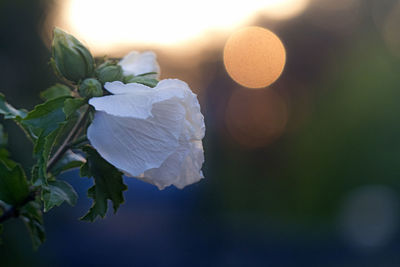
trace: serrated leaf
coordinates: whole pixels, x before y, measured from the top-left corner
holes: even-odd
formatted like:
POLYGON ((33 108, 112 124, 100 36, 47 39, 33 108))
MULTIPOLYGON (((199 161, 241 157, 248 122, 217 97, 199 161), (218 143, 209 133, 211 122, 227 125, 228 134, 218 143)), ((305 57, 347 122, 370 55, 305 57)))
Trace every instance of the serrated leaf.
POLYGON ((41 205, 35 201, 33 201, 28 203, 21 209, 20 213, 20 217, 24 222, 28 229, 30 233, 34 249, 36 250, 45 240, 45 230, 44 230, 42 214, 41 209, 41 205))
POLYGON ((126 83, 137 83, 145 85, 153 88, 154 87, 158 84, 159 81, 156 79, 150 77, 140 76, 135 76, 133 77, 127 77, 125 80, 126 83))
POLYGON ((76 192, 72 186, 68 183, 60 180, 54 181, 48 181, 48 186, 44 187, 42 193, 42 197, 44 204, 44 212, 48 211, 55 206, 59 206, 65 201, 72 206, 76 204, 78 196, 76 192))
POLYGON ((37 137, 34 143, 34 153, 37 158, 37 162, 32 171, 32 181, 35 186, 47 184, 47 163, 58 136, 66 124, 66 117, 63 110, 65 100, 70 98, 68 95, 50 100, 42 104, 36 106, 34 110, 28 113, 24 120, 22 120, 22 124, 30 127, 37 137))
POLYGON ((81 167, 81 175, 94 178, 94 185, 88 191, 88 196, 93 199, 93 204, 87 214, 80 219, 93 222, 98 216, 104 218, 108 208, 107 199, 111 200, 113 204, 114 212, 116 212, 120 204, 124 203, 123 191, 127 190, 127 186, 123 182, 122 173, 109 163, 102 158, 93 147, 86 146, 83 149, 87 156, 87 162, 81 167))
POLYGON ((60 123, 64 121, 66 117, 63 111, 64 102, 68 97, 65 96, 50 100, 42 104, 37 105, 34 110, 30 111, 27 115, 22 121, 23 124, 31 127, 36 135, 38 136, 42 133, 46 135, 58 128, 60 123))
POLYGON ((24 171, 20 165, 15 163, 11 166, 5 163, 4 161, 0 160, 0 200, 1 200, 9 204, 18 206, 29 194, 29 188, 24 171))
POLYGON ((49 100, 64 96, 71 96, 71 90, 68 86, 61 84, 58 83, 45 90, 40 93, 41 98, 45 100, 49 100))
POLYGON ((26 125, 22 125, 21 122, 22 119, 27 116, 27 112, 24 110, 20 110, 15 108, 6 102, 5 99, 4 95, 0 93, 0 114, 4 115, 5 120, 6 119, 13 119, 16 123, 24 132, 28 138, 32 141, 36 138, 30 127, 26 125))
POLYGON ((71 99, 66 99, 64 103, 64 106, 63 110, 67 118, 68 118, 76 112, 77 110, 78 109, 85 104, 86 104, 86 99, 82 98, 75 98, 71 99))
POLYGON ((27 113, 23 110, 19 110, 15 108, 11 105, 6 102, 5 97, 4 95, 0 93, 0 114, 4 115, 5 119, 14 119, 18 117, 23 118, 25 117, 27 113))

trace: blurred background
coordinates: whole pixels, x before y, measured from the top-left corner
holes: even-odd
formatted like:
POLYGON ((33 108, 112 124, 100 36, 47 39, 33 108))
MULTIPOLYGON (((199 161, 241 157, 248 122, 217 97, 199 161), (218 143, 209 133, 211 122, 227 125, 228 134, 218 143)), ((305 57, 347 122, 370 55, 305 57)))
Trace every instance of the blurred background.
MULTIPOLYGON (((111 210, 107 217, 92 224, 77 220, 92 205, 85 193, 93 181, 79 177, 77 170, 66 173, 61 176, 75 187, 80 197, 76 207, 62 206, 44 215, 48 241, 36 252, 32 251, 29 235, 23 224, 17 220, 6 222, 0 253, 0 266, 328 266, 400 266, 400 104, 400 0, 291 0, 217 1, 204 1, 44 0, 0 0, 0 90, 15 107, 31 109, 40 102, 39 93, 57 81, 49 65, 51 30, 56 25, 75 35, 87 45, 95 56, 121 57, 131 50, 154 50, 158 56, 162 78, 178 78, 187 82, 198 95, 206 121, 204 180, 181 190, 170 187, 162 191, 153 186, 131 178, 124 178, 129 190, 125 192, 126 202, 114 216, 111 210), (279 37, 286 51, 286 64, 279 79, 267 87, 251 89, 237 83, 228 74, 224 65, 223 50, 228 38, 235 32, 249 25, 267 28, 279 37)), ((9 134, 9 146, 14 160, 32 165, 30 144, 16 126, 8 122, 3 122, 9 134)))

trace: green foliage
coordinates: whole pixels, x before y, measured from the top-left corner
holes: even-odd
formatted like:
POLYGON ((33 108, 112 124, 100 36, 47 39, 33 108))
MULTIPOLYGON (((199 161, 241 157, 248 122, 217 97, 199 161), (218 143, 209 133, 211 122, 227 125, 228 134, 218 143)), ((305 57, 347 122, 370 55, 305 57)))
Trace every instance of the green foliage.
POLYGON ((16 164, 14 161, 9 158, 10 156, 9 151, 5 148, 0 148, 0 161, 4 163, 3 164, 9 168, 13 168, 16 164))
POLYGON ((1 148, 1 146, 6 146, 7 140, 3 137, 7 135, 3 131, 2 125, 0 124, 0 183, 0 200, 7 203, 11 205, 20 205, 29 194, 29 189, 28 184, 25 173, 20 165, 13 161, 9 157, 9 153, 5 147, 1 148))
POLYGON ((30 233, 34 249, 36 250, 45 240, 45 232, 42 215, 40 202, 36 201, 31 201, 22 208, 20 212, 20 217, 24 222, 28 229, 30 233))
POLYGON ((72 93, 70 88, 68 86, 61 84, 58 83, 45 90, 40 93, 41 98, 47 101, 53 99, 64 96, 71 96, 72 93))
POLYGON ((20 165, 10 161, 9 160, 7 165, 5 162, 0 160, 0 200, 1 200, 11 205, 15 205, 16 206, 20 205, 29 194, 29 189, 25 174, 21 166, 20 165))
POLYGON ((37 105, 33 111, 29 112, 22 122, 25 125, 31 126, 34 132, 38 137, 42 133, 45 135, 47 135, 59 127, 59 124, 65 120, 65 115, 63 111, 64 101, 70 97, 63 96, 65 97, 61 97, 47 101, 45 103, 37 105))
POLYGON ((60 160, 54 167, 51 171, 54 176, 56 176, 65 171, 76 168, 80 168, 86 161, 83 157, 70 151, 67 151, 63 157, 60 160))
POLYGON ((47 184, 47 167, 48 161, 54 147, 61 143, 66 134, 69 134, 75 124, 77 119, 76 112, 80 107, 86 103, 86 100, 80 98, 76 99, 72 98, 69 96, 62 96, 48 101, 35 107, 33 111, 29 112, 27 116, 22 121, 23 125, 28 126, 37 137, 34 141, 34 153, 37 158, 37 163, 34 167, 32 173, 32 180, 35 185, 47 184))
POLYGON ((58 180, 53 181, 49 181, 48 186, 43 187, 42 193, 42 197, 44 204, 44 212, 48 211, 55 206, 59 206, 65 201, 72 206, 76 204, 78 196, 73 187, 68 183, 64 181, 58 180))
POLYGON ((26 112, 25 111, 16 109, 5 101, 5 97, 4 95, 0 93, 0 114, 5 115, 3 116, 7 119, 12 119, 19 118, 17 117, 23 118, 26 116, 26 112))
POLYGON ((5 101, 5 99, 4 95, 0 93, 0 114, 4 115, 5 120, 6 119, 13 119, 16 123, 25 133, 28 138, 32 141, 35 137, 35 136, 32 132, 29 126, 23 125, 22 126, 21 121, 25 116, 26 118, 27 112, 24 110, 19 109, 21 110, 16 109, 11 105, 5 101))
POLYGON ((0 124, 0 147, 2 147, 6 145, 8 140, 8 136, 7 135, 4 131, 4 128, 2 124, 0 124))
POLYGON ((83 149, 87 156, 87 162, 81 167, 81 177, 93 177, 95 185, 88 190, 88 196, 93 199, 93 204, 88 213, 80 219, 93 222, 97 216, 104 217, 107 211, 107 199, 111 200, 113 204, 114 212, 116 212, 120 204, 124 203, 123 193, 127 188, 123 181, 121 172, 102 158, 93 148, 87 146, 83 149))
POLYGON ((48 158, 51 152, 52 148, 62 126, 65 122, 66 116, 63 110, 65 100, 71 98, 65 96, 50 100, 42 104, 36 106, 34 110, 28 113, 28 115, 22 120, 22 124, 30 128, 36 137, 34 145, 34 152, 37 158, 37 163, 34 167, 32 173, 32 180, 35 185, 47 184, 46 170, 48 158))
POLYGON ((136 77, 150 77, 148 78, 153 77, 157 77, 155 76, 159 73, 155 72, 146 72, 148 73, 144 73, 136 75, 136 77))
POLYGON ((137 83, 145 85, 153 88, 154 87, 158 84, 158 80, 151 77, 141 76, 127 76, 124 81, 127 83, 137 83))
MULTIPOLYGON (((57 180, 57 176, 62 172, 74 168, 81 167, 81 176, 93 177, 95 183, 88 191, 88 196, 93 199, 93 203, 87 214, 80 219, 93 222, 98 217, 105 217, 108 207, 108 200, 112 201, 114 213, 124 201, 123 192, 128 188, 123 182, 123 174, 100 156, 96 150, 89 145, 86 136, 87 127, 94 115, 94 110, 88 107, 89 98, 103 95, 103 83, 118 80, 143 84, 154 88, 159 81, 153 78, 155 73, 146 73, 142 75, 124 77, 121 68, 116 61, 108 61, 98 67, 95 72, 94 60, 88 49, 74 37, 56 28, 52 47, 52 56, 51 63, 57 75, 63 78, 73 82, 73 91, 69 86, 58 83, 41 92, 40 96, 45 102, 38 105, 29 112, 15 108, 6 101, 4 95, 0 94, 0 114, 6 119, 11 119, 21 127, 33 144, 33 153, 36 163, 32 166, 30 179, 28 179, 22 166, 10 159, 10 154, 6 148, 7 140, 7 134, 3 132, 3 127, 0 123, 0 202, 4 207, 0 206, 0 222, 15 217, 22 219, 31 234, 33 246, 36 250, 45 239, 42 211, 46 212, 65 202, 72 206, 76 204, 78 196, 73 187, 65 181, 57 180), (86 158, 82 157, 75 149, 85 153, 86 158)), ((0 234, 3 229, 0 224, 0 234)))
MULTIPOLYGON (((0 148, 0 201, 11 205, 17 214, 19 213, 20 217, 25 223, 31 234, 33 245, 35 249, 44 241, 45 237, 42 216, 40 210, 42 206, 38 203, 33 202, 27 203, 27 202, 31 197, 29 189, 29 185, 24 172, 20 165, 9 159, 9 152, 4 148, 0 148)), ((2 225, 0 225, 0 235, 3 229, 2 225)), ((0 208, 0 216, 4 213, 0 208)))
POLYGON ((66 99, 64 103, 64 107, 63 110, 67 118, 71 117, 76 111, 78 109, 85 104, 86 104, 87 100, 83 98, 73 98, 71 99, 66 99))

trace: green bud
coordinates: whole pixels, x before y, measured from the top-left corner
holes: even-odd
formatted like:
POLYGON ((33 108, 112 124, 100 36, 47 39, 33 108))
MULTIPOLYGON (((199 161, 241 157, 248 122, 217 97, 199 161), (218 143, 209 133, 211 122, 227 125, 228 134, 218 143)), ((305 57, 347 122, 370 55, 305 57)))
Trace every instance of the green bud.
POLYGON ((101 83, 97 80, 93 78, 87 78, 89 79, 85 79, 80 85, 79 88, 79 92, 81 96, 90 98, 91 97, 98 97, 103 95, 103 92, 101 83))
POLYGON ((97 78, 99 79, 102 84, 107 83, 105 82, 119 81, 123 79, 123 74, 121 66, 113 64, 109 62, 105 62, 97 68, 96 73, 97 78))
POLYGON ((52 46, 52 54, 56 71, 67 79, 71 81, 78 82, 78 81, 91 76, 93 74, 94 66, 94 60, 91 54, 87 48, 73 36, 55 27, 54 32, 54 36, 52 46))

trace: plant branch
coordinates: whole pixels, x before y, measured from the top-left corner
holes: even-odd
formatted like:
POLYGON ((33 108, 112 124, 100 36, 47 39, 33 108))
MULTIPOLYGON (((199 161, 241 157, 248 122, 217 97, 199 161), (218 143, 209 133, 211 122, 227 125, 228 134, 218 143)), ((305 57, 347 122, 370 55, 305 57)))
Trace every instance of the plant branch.
POLYGON ((88 140, 86 135, 84 135, 82 136, 71 142, 70 142, 68 146, 71 148, 77 147, 78 146, 87 142, 88 140))
POLYGON ((76 135, 80 130, 84 123, 86 118, 89 113, 89 108, 86 109, 86 110, 81 116, 75 125, 59 148, 50 159, 47 166, 47 171, 50 171, 54 166, 57 162, 71 146, 71 142, 73 142, 76 137, 76 135))

